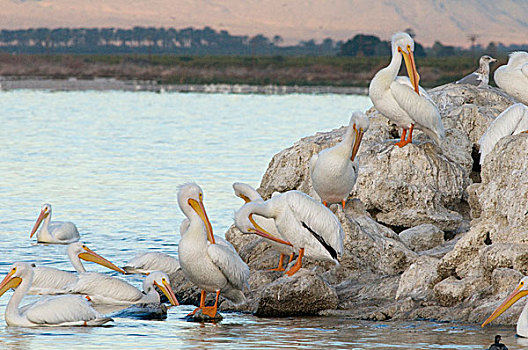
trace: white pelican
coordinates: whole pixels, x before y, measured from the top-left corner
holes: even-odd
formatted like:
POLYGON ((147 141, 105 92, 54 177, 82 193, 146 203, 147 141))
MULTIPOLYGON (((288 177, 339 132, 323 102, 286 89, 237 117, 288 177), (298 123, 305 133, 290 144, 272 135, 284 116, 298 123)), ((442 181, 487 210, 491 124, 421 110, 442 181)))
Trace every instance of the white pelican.
MULTIPOLYGON (((287 265, 293 260, 295 253, 291 244, 285 240, 278 231, 275 225, 275 220, 267 218, 258 215, 254 215, 250 220, 254 220, 254 226, 263 228, 267 232, 285 242, 286 243, 281 243, 275 240, 269 239, 267 240, 275 250, 280 253, 279 263, 277 268, 271 269, 268 271, 285 271, 283 266, 284 256, 290 256, 287 265)), ((237 183, 233 183, 233 188, 236 195, 241 198, 247 203, 253 201, 264 201, 260 195, 254 188, 247 184, 235 182, 237 183)))
MULTIPOLYGON (((63 294, 65 291, 65 286, 76 282, 79 278, 77 274, 50 267, 41 266, 34 268, 34 276, 32 284, 28 294, 63 294)), ((86 273, 86 270, 80 260, 91 261, 121 273, 125 273, 125 271, 91 250, 86 245, 81 242, 75 242, 68 245, 67 253, 70 261, 74 268, 79 274, 86 273)))
POLYGON ((482 136, 479 141, 481 157, 480 158, 480 164, 483 164, 485 158, 493 149, 496 143, 503 137, 511 135, 516 135, 520 133, 528 133, 528 107, 520 102, 511 106, 505 110, 491 123, 486 131, 482 136))
POLYGON ((496 62, 496 59, 488 55, 483 55, 479 60, 479 68, 475 71, 467 75, 461 79, 455 82, 458 84, 467 84, 476 86, 481 87, 488 87, 489 80, 490 64, 496 62))
POLYGON ((32 304, 27 305, 21 308, 19 306, 25 294, 29 289, 31 285, 33 277, 33 269, 30 263, 18 262, 13 264, 9 272, 0 284, 0 296, 11 288, 16 288, 5 309, 5 320, 8 326, 19 326, 23 327, 42 326, 98 326, 113 320, 110 318, 101 316, 88 302, 84 297, 71 295, 44 297, 32 304))
POLYGON ((310 169, 313 188, 317 193, 326 207, 328 203, 337 203, 341 202, 344 210, 346 201, 355 184, 357 178, 359 165, 356 156, 364 133, 369 128, 369 119, 364 113, 358 112, 354 112, 351 117, 348 128, 341 142, 333 147, 323 150, 318 154, 314 154, 310 161, 310 169))
POLYGON ((217 243, 203 204, 203 193, 200 187, 193 183, 182 185, 178 193, 178 203, 181 210, 189 220, 189 226, 185 233, 180 239, 178 253, 181 268, 188 279, 202 289, 200 306, 188 315, 194 315, 198 310, 214 319, 216 314, 220 292, 228 299, 238 304, 245 301, 245 297, 242 291, 248 282, 249 274, 249 268, 242 260, 232 246, 227 246, 217 243), (215 305, 205 308, 205 300, 206 292, 216 292, 215 305))
POLYGON ((274 219, 278 231, 293 245, 294 249, 299 251, 299 255, 295 264, 286 274, 291 276, 302 267, 302 259, 304 255, 315 259, 332 261, 338 264, 338 258, 342 255, 344 232, 336 216, 326 207, 302 192, 293 190, 284 193, 280 193, 263 202, 258 201, 246 203, 235 214, 236 225, 242 232, 262 234, 270 234, 253 224, 249 217, 254 214, 274 219))
POLYGON ((511 53, 507 64, 495 69, 494 78, 496 84, 507 93, 523 103, 528 105, 528 53, 523 51, 520 51, 511 53))
POLYGON ((414 61, 414 40, 406 33, 397 33, 392 36, 392 58, 390 64, 376 73, 369 86, 369 96, 377 110, 403 129, 400 142, 396 143, 400 147, 412 142, 412 134, 414 127, 421 130, 428 135, 439 145, 445 134, 440 114, 437 107, 425 90, 419 86, 419 78, 414 61), (403 55, 410 80, 405 77, 398 77, 403 55), (408 129, 409 131, 408 139, 405 139, 408 129))
MULTIPOLYGON (((520 299, 528 294, 528 275, 522 278, 517 287, 504 301, 500 306, 496 308, 494 312, 486 319, 482 325, 483 327, 492 321, 499 316, 506 310, 510 307, 520 299)), ((528 302, 523 309, 519 317, 517 324, 516 331, 517 335, 523 337, 528 338, 528 302)))
POLYGON ((37 242, 43 243, 66 244, 78 241, 80 238, 77 228, 72 222, 60 222, 58 221, 50 222, 52 212, 51 205, 46 203, 42 205, 41 212, 31 232, 30 237, 31 238, 37 230, 43 221, 43 224, 41 228, 37 233, 37 242))
POLYGON ((67 293, 87 295, 87 299, 94 304, 117 305, 127 305, 149 303, 160 303, 160 296, 154 288, 156 286, 165 294, 172 305, 179 305, 179 304, 170 285, 169 277, 163 271, 155 271, 146 276, 143 283, 143 292, 130 284, 120 279, 102 274, 89 272, 79 275, 79 279, 73 283, 66 286, 65 289, 67 293))

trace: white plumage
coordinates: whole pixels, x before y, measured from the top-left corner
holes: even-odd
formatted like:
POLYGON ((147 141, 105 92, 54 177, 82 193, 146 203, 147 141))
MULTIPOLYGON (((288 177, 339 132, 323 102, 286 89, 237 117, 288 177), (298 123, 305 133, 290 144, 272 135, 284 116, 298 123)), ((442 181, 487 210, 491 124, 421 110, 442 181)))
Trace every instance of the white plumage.
POLYGON ((50 267, 35 267, 33 281, 28 294, 61 294, 65 293, 65 286, 73 284, 78 281, 79 275, 87 272, 80 259, 94 262, 118 272, 125 273, 124 271, 90 249, 84 244, 80 242, 75 242, 68 245, 67 253, 70 261, 78 274, 64 271, 50 267))
MULTIPOLYGON (((237 183, 233 183, 233 187, 235 195, 243 199, 247 203, 253 201, 263 201, 263 199, 255 189, 248 184, 236 182, 237 183)), ((280 253, 280 257, 278 267, 270 270, 277 271, 284 271, 283 264, 284 256, 289 256, 290 258, 288 263, 291 262, 295 253, 292 246, 287 244, 281 243, 269 238, 265 240, 273 247, 273 249, 280 253)), ((274 219, 263 217, 259 215, 253 215, 252 217, 257 225, 273 236, 278 238, 281 240, 286 241, 285 237, 282 236, 276 227, 274 219)))
POLYGON ((19 326, 23 327, 42 326, 95 326, 103 324, 113 320, 110 318, 101 316, 98 312, 91 307, 87 300, 80 296, 73 296, 71 295, 44 297, 32 304, 19 308, 20 303, 31 285, 33 277, 33 267, 28 263, 19 262, 13 264, 8 274, 0 284, 0 295, 2 295, 11 288, 16 288, 5 310, 5 320, 8 326, 19 326))
MULTIPOLYGON (((486 319, 482 325, 483 327, 492 321, 499 316, 510 307, 520 299, 527 295, 528 295, 528 277, 526 276, 522 278, 517 287, 504 301, 500 306, 496 308, 494 312, 486 319)), ((517 322, 516 329, 516 334, 522 337, 528 338, 528 301, 522 311, 517 322)))
POLYGON ((274 219, 278 231, 300 252, 296 264, 286 273, 291 276, 302 266, 302 258, 304 254, 309 257, 320 260, 337 262, 343 251, 344 232, 337 218, 329 209, 302 192, 296 191, 289 191, 284 193, 280 193, 263 202, 250 202, 241 207, 235 214, 236 225, 244 232, 252 233, 259 230, 248 218, 254 214, 274 219))
POLYGON ((364 133, 369 128, 369 119, 364 113, 358 112, 354 112, 351 118, 346 132, 341 142, 333 147, 323 150, 318 154, 313 155, 310 161, 310 170, 313 187, 325 205, 328 203, 341 203, 344 209, 345 203, 356 182, 359 166, 356 156, 364 133))
POLYGON ((482 136, 479 141, 481 157, 480 158, 480 164, 483 164, 486 156, 491 152, 498 141, 505 136, 514 135, 524 132, 528 132, 528 107, 521 103, 518 103, 511 106, 505 110, 491 123, 486 131, 482 136))
POLYGON ((519 101, 525 104, 528 104, 528 53, 523 51, 511 53, 507 64, 495 69, 494 78, 496 84, 507 93, 515 98, 519 101))
POLYGON ((403 129, 401 141, 396 144, 401 147, 412 142, 412 132, 415 127, 421 130, 433 139, 439 145, 445 136, 443 124, 437 107, 432 100, 423 89, 419 87, 419 77, 414 62, 414 40, 406 33, 397 33, 392 36, 392 58, 390 64, 376 73, 369 86, 369 96, 378 111, 403 129), (397 77, 402 61, 402 55, 406 64, 409 79, 397 77), (408 129, 409 137, 405 139, 408 129))
POLYGON ((162 271, 170 275, 176 273, 180 268, 179 263, 177 259, 167 254, 160 252, 147 252, 136 256, 127 262, 123 267, 126 272, 130 274, 147 274, 153 271, 162 271))
POLYGON ((72 222, 51 221, 51 216, 52 212, 51 205, 46 203, 42 206, 40 214, 30 234, 30 239, 39 227, 41 223, 43 223, 41 228, 37 233, 37 242, 43 243, 62 244, 67 244, 78 241, 80 238, 77 228, 72 222))
POLYGON ((189 220, 189 226, 179 241, 178 255, 181 268, 188 279, 203 290, 199 307, 193 313, 201 309, 203 313, 215 318, 216 313, 219 293, 235 303, 241 303, 245 301, 245 297, 242 291, 247 284, 249 276, 249 268, 242 260, 232 246, 217 244, 203 204, 203 192, 198 185, 192 183, 183 185, 178 192, 178 203, 181 210, 189 220), (216 292, 216 301, 214 306, 205 308, 205 292, 216 292))

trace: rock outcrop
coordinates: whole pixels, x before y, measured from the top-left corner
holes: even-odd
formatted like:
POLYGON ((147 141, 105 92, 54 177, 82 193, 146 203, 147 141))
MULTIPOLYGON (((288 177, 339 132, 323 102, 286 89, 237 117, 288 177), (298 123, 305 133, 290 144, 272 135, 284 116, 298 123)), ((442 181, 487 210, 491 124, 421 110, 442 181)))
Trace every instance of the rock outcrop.
MULTIPOLYGON (((261 316, 286 316, 316 314, 337 314, 372 320, 425 318, 452 321, 482 322, 511 289, 509 285, 528 272, 528 134, 502 138, 487 157, 481 169, 478 160, 478 140, 492 120, 515 101, 498 89, 450 84, 430 90, 432 97, 439 106, 446 132, 446 140, 437 146, 425 135, 416 130, 412 143, 402 148, 393 145, 400 131, 373 108, 368 113, 372 122, 358 153, 360 167, 358 179, 344 210, 338 205, 330 206, 345 231, 344 252, 339 265, 305 259, 301 270, 292 277, 285 277, 282 272, 266 271, 277 266, 278 255, 263 239, 241 234, 234 226, 225 234, 251 269, 250 288, 246 292, 247 304, 236 307, 224 301, 220 309, 248 311, 261 316)), ((312 155, 340 141, 346 128, 337 129, 304 138, 274 156, 263 177, 259 191, 266 200, 276 191, 299 190, 317 198, 311 184, 309 162, 312 155)), ((177 278, 173 284, 179 299, 197 302, 185 281, 177 278)), ((501 322, 516 320, 511 316, 505 316, 501 322)))

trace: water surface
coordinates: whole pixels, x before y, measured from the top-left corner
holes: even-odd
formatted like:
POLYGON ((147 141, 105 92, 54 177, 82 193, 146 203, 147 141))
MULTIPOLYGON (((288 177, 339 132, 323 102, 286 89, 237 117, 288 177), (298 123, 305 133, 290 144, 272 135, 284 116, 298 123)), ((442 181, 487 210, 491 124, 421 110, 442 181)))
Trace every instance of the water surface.
MULTIPOLYGON (((352 110, 366 110, 370 105, 369 97, 344 95, 288 95, 160 94, 144 92, 56 92, 21 90, 0 93, 1 124, 0 137, 0 278, 4 276, 10 264, 16 261, 25 261, 72 270, 65 254, 65 247, 58 245, 38 245, 28 237, 43 202, 53 204, 53 219, 72 221, 79 227, 83 241, 91 248, 120 266, 136 253, 148 250, 159 250, 176 256, 179 224, 183 217, 174 200, 178 186, 189 181, 197 182, 204 189, 205 205, 216 233, 222 235, 231 224, 234 211, 243 203, 233 195, 231 184, 236 181, 245 182, 257 187, 272 156, 300 138, 347 124, 352 110)), ((95 348, 143 349, 148 348, 298 348, 453 349, 483 349, 499 331, 510 350, 524 348, 513 338, 514 328, 488 328, 484 331, 477 325, 440 324, 431 322, 360 322, 340 317, 259 318, 244 314, 225 314, 225 320, 216 325, 188 323, 181 318, 194 307, 186 306, 171 308, 165 321, 148 321, 116 316, 112 327, 92 328, 49 328, 25 329, 4 327, 3 313, 11 291, 0 297, 0 344, 4 347, 20 349, 95 348)), ((87 269, 114 274, 88 262, 87 269)), ((140 287, 140 278, 126 276, 126 280, 140 287)))

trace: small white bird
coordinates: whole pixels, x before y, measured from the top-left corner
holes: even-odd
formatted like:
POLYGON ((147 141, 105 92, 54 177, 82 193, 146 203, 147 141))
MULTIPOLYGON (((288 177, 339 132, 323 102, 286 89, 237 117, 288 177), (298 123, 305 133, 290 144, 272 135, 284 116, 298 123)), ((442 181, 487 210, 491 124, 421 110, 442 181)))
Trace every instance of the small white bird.
POLYGON ((412 134, 414 127, 421 130, 430 137, 439 145, 444 138, 445 133, 440 114, 436 105, 424 89, 419 86, 419 76, 416 70, 413 53, 414 49, 414 40, 406 33, 397 33, 392 36, 392 58, 390 64, 376 73, 369 86, 369 95, 376 109, 386 117, 403 129, 400 142, 396 143, 400 148, 412 142, 412 134), (409 78, 403 77, 397 77, 402 61, 402 55, 405 62, 409 78), (408 139, 405 139, 408 129, 409 131, 408 139))
POLYGON ((287 239, 299 253, 295 264, 286 274, 291 276, 302 267, 302 260, 304 255, 315 259, 334 262, 338 265, 338 260, 343 252, 343 246, 344 232, 337 217, 326 207, 302 192, 293 190, 284 193, 280 193, 265 201, 254 201, 244 204, 235 214, 235 224, 244 233, 270 234, 253 223, 251 219, 252 214, 274 219, 277 228, 281 235, 287 239))
POLYGON ((455 82, 458 84, 467 84, 476 86, 481 87, 488 87, 489 80, 490 64, 496 62, 496 59, 488 55, 483 55, 479 60, 479 68, 475 71, 467 75, 461 79, 455 82))
POLYGON ((42 243, 63 244, 67 244, 78 241, 80 238, 77 228, 72 222, 64 222, 56 221, 50 222, 52 212, 51 205, 46 203, 42 206, 40 214, 30 234, 30 238, 32 237, 43 221, 43 224, 41 228, 37 233, 37 242, 42 243))
POLYGON ((503 137, 511 135, 516 135, 520 133, 528 133, 528 107, 520 102, 509 107, 505 110, 491 123, 486 131, 482 136, 479 141, 481 157, 480 158, 480 164, 482 165, 486 156, 492 151, 496 143, 503 137))
MULTIPOLYGON (((295 253, 291 244, 285 240, 278 231, 275 225, 275 221, 258 215, 254 215, 249 219, 254 221, 254 227, 261 228, 265 231, 268 232, 273 236, 284 242, 283 244, 279 241, 271 239, 266 239, 276 251, 280 253, 279 263, 277 268, 271 269, 268 271, 285 271, 283 265, 284 257, 289 256, 288 264, 293 260, 295 253)), ((253 201, 264 201, 260 195, 254 188, 247 184, 237 182, 233 184, 235 195, 243 199, 247 203, 253 201)))
MULTIPOLYGON (((486 319, 482 325, 483 327, 491 322, 499 316, 510 307, 520 299, 527 295, 528 295, 528 275, 522 278, 517 287, 504 301, 500 306, 496 308, 494 312, 486 319)), ((516 331, 517 335, 523 337, 528 338, 528 302, 524 307, 521 313, 517 322, 516 331)))
POLYGON ((248 284, 249 274, 249 268, 242 260, 232 245, 227 246, 222 244, 218 244, 213 234, 212 228, 204 207, 202 189, 193 182, 182 186, 178 193, 178 203, 180 208, 189 221, 189 225, 184 235, 180 238, 178 253, 180 265, 186 277, 193 283, 202 289, 199 307, 188 315, 193 315, 199 310, 212 318, 216 316, 219 297, 220 293, 236 304, 245 302, 245 297, 242 291, 248 284), (216 297, 214 306, 205 307, 206 292, 216 292, 216 297))
POLYGON ((18 262, 13 264, 9 272, 0 284, 0 296, 11 288, 16 288, 5 309, 5 321, 8 326, 32 327, 53 326, 98 326, 113 320, 110 318, 101 316, 88 302, 85 298, 78 296, 68 295, 44 297, 32 304, 27 305, 21 308, 19 306, 24 296, 29 289, 33 279, 33 269, 30 263, 18 262))
POLYGON ((313 187, 323 202, 326 207, 330 203, 341 203, 344 210, 346 201, 355 184, 357 178, 359 165, 356 156, 364 133, 369 127, 369 119, 364 113, 358 112, 354 112, 351 117, 348 128, 341 142, 333 147, 323 150, 318 154, 314 154, 310 161, 311 178, 313 187))
POLYGON ((91 250, 86 245, 81 242, 75 242, 68 245, 67 253, 70 261, 78 274, 57 269, 50 267, 42 266, 34 268, 34 276, 32 284, 28 294, 61 294, 65 293, 65 286, 77 283, 80 274, 87 273, 81 261, 82 260, 94 262, 113 270, 121 273, 125 273, 125 271, 91 250))
POLYGON ((528 53, 523 51, 518 51, 510 54, 507 65, 504 65, 496 69, 494 75, 494 79, 496 84, 507 93, 515 98, 519 101, 525 104, 528 104, 528 53))

